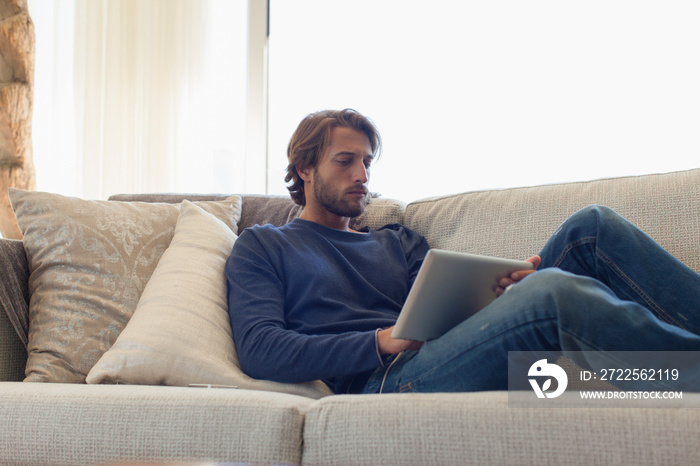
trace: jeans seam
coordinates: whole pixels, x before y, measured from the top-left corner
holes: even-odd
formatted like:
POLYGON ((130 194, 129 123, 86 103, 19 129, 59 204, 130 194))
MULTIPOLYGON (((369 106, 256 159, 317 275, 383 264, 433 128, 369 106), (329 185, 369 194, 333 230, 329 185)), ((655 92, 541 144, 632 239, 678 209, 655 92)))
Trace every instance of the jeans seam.
POLYGON ((571 250, 572 250, 584 244, 587 244, 592 242, 595 243, 597 237, 586 237, 570 243, 566 245, 566 246, 560 255, 556 260, 553 265, 553 267, 559 268, 559 267, 571 250))
POLYGON ((596 249, 596 255, 610 267, 613 272, 631 288, 655 313, 658 317, 667 322, 686 330, 684 327, 655 302, 645 291, 616 265, 614 261, 607 256, 604 252, 597 248, 596 249))
POLYGON ((398 391, 398 393, 404 393, 412 390, 412 383, 410 382, 406 384, 401 386, 398 391))
MULTIPOLYGON (((603 251, 596 247, 595 252, 598 257, 609 266, 612 271, 635 292, 660 319, 685 330, 687 330, 684 326, 670 315, 655 302, 651 298, 648 294, 616 265, 603 251)), ((597 238, 594 236, 588 236, 567 244, 563 251, 553 264, 554 267, 559 267, 571 250, 585 244, 595 243, 597 238)))

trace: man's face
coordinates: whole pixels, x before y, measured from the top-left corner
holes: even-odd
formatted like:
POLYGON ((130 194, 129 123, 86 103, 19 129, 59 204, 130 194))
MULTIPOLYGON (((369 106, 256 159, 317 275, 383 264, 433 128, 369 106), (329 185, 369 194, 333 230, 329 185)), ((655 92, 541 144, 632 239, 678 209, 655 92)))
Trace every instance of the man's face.
POLYGON ((340 217, 355 217, 362 214, 369 200, 367 184, 369 180, 369 174, 373 156, 369 139, 364 133, 345 127, 338 127, 331 130, 331 138, 329 146, 325 150, 317 167, 313 170, 313 174, 310 193, 307 185, 307 208, 311 202, 322 210, 340 217), (309 200, 309 194, 314 198, 309 200))

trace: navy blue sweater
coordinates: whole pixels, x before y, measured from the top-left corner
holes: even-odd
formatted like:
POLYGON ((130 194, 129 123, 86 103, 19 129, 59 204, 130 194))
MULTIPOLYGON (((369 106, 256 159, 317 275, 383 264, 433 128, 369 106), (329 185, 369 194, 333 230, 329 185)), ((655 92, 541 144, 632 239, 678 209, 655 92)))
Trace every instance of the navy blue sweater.
POLYGON ((323 379, 335 393, 345 393, 356 376, 365 377, 380 365, 375 348, 374 333, 376 329, 390 326, 394 324, 429 246, 422 236, 400 225, 388 225, 378 230, 369 229, 363 234, 335 230, 312 222, 297 219, 282 227, 256 226, 245 230, 236 241, 226 265, 229 312, 235 343, 242 369, 251 377, 290 383, 323 379))

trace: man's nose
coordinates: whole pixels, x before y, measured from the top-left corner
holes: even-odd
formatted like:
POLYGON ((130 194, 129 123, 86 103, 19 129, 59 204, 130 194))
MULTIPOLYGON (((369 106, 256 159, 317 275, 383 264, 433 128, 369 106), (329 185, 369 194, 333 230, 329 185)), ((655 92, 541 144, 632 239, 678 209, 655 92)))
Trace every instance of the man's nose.
POLYGON ((364 161, 360 161, 356 165, 354 175, 354 182, 358 182, 363 184, 368 182, 369 178, 369 172, 367 167, 365 166, 364 161))

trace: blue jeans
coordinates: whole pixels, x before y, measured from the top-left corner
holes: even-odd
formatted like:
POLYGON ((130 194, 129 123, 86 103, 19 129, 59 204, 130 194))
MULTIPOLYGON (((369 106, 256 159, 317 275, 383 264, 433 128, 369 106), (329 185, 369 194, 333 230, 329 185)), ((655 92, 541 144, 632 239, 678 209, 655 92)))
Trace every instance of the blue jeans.
MULTIPOLYGON (((508 351, 558 351, 565 355, 600 351, 700 351, 700 276, 672 256, 644 233, 609 208, 598 206, 589 206, 574 214, 554 233, 541 252, 542 262, 537 272, 527 277, 484 309, 439 338, 425 343, 420 350, 406 352, 388 359, 389 369, 380 368, 370 377, 362 393, 392 392, 459 392, 489 390, 506 390, 508 386, 508 351)), ((604 361, 575 361, 585 367, 604 367, 604 361)), ((695 384, 700 388, 700 366, 693 375, 695 384)))

